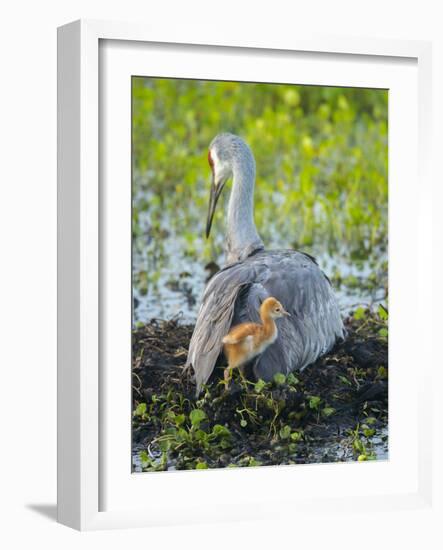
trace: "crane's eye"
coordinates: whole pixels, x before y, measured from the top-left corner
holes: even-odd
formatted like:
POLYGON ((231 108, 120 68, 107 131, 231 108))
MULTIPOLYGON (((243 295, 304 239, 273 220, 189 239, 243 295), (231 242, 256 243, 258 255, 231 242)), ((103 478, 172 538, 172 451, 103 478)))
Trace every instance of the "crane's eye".
POLYGON ((275 309, 276 312, 280 312, 281 310, 279 307, 275 309))

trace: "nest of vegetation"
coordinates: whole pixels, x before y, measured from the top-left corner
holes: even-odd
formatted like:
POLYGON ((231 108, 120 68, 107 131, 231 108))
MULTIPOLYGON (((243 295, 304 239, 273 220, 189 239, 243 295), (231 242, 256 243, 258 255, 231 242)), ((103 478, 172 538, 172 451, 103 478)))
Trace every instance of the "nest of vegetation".
POLYGON ((193 326, 179 324, 176 320, 164 321, 154 320, 133 332, 133 470, 141 471, 269 465, 358 460, 369 460, 387 456, 388 378, 387 312, 380 306, 376 312, 360 308, 345 321, 348 332, 348 339, 302 372, 295 372, 287 376, 278 375, 270 382, 251 380, 243 381, 235 374, 228 393, 222 383, 223 364, 216 368, 210 382, 197 401, 190 373, 184 369, 193 326))

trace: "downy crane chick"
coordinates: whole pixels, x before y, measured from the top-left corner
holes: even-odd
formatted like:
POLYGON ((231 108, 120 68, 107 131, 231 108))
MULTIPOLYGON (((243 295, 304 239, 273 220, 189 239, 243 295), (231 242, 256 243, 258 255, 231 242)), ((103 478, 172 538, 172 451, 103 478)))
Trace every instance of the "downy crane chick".
POLYGON ((229 383, 234 368, 239 368, 242 376, 244 376, 243 369, 248 362, 262 353, 275 341, 278 335, 278 330, 275 321, 275 319, 290 315, 283 307, 281 303, 274 297, 269 297, 263 301, 260 307, 260 316, 262 324, 249 322, 240 324, 232 328, 222 341, 224 345, 224 352, 228 362, 228 366, 224 371, 224 379, 227 390, 229 383))

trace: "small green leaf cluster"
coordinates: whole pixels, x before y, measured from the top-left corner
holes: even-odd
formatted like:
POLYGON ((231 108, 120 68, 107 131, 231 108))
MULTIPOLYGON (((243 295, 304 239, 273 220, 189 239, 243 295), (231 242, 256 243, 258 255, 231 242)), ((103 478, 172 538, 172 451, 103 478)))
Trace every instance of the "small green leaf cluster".
POLYGON ((349 431, 349 436, 353 451, 356 458, 360 462, 377 459, 374 452, 373 453, 371 439, 377 431, 372 426, 377 420, 373 417, 368 417, 363 424, 357 424, 355 428, 349 431))

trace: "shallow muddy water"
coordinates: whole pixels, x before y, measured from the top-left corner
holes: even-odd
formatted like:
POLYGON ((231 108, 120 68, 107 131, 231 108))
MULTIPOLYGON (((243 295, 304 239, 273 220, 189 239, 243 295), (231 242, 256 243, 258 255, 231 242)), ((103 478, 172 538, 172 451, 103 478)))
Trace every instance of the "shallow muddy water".
MULTIPOLYGON (((298 464, 302 464, 307 463, 311 464, 316 463, 320 464, 354 462, 356 461, 355 457, 352 452, 339 441, 335 439, 331 441, 319 440, 315 443, 311 443, 309 449, 309 460, 301 459, 296 455, 291 458, 298 464)), ((382 461, 389 459, 388 440, 388 427, 384 426, 372 439, 372 450, 375 456, 375 460, 382 461)), ((142 444, 135 444, 132 449, 132 470, 135 474, 143 472, 142 462, 140 456, 140 452, 146 450, 146 446, 142 444)), ((175 471, 176 469, 172 461, 168 466, 168 471, 175 471)))
MULTIPOLYGON (((160 252, 157 256, 155 243, 151 241, 144 248, 142 238, 138 238, 138 246, 134 247, 133 262, 133 323, 147 323, 151 318, 168 319, 178 317, 182 323, 195 323, 201 297, 212 269, 216 266, 223 266, 223 254, 209 265, 195 257, 184 254, 184 243, 178 238, 166 238, 159 246, 160 252), (155 271, 154 281, 139 275, 155 271)), ((323 251, 304 248, 303 251, 314 255, 325 274, 332 280, 342 312, 346 314, 357 305, 372 305, 385 300, 386 296, 385 286, 387 279, 387 274, 381 266, 386 263, 387 253, 379 253, 375 266, 373 259, 353 263, 343 254, 330 255, 323 251), (373 278, 370 284, 366 284, 371 274, 373 278)))

